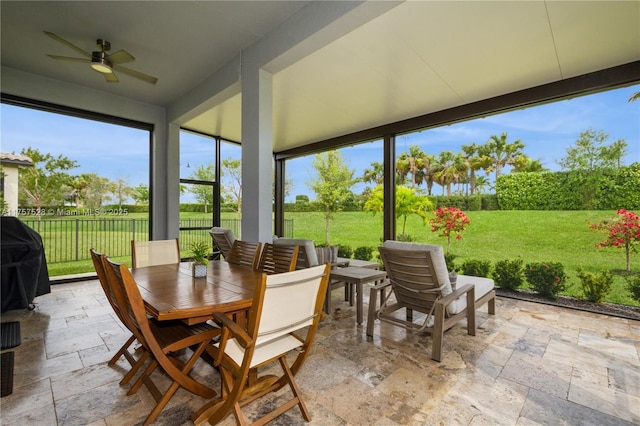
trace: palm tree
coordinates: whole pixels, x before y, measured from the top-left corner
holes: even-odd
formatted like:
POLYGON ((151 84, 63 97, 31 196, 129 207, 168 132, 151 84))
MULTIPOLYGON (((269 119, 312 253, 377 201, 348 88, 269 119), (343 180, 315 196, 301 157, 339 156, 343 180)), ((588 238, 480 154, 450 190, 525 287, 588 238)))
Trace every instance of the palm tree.
POLYGON ((487 189, 491 187, 488 177, 484 176, 477 176, 475 182, 475 188, 477 193, 484 193, 486 188, 487 189))
POLYGON ((514 161, 514 165, 513 172, 517 173, 520 172, 541 172, 546 170, 542 164, 540 159, 535 160, 523 154, 516 157, 514 161))
POLYGON ((402 182, 404 182, 410 174, 411 176, 411 188, 414 188, 423 182, 425 174, 424 167, 424 160, 426 155, 418 146, 412 145, 409 149, 409 153, 405 152, 399 155, 395 165, 402 182))
POLYGON ((476 177, 475 172, 479 170, 485 170, 491 166, 492 162, 490 157, 481 154, 481 147, 473 143, 470 145, 462 145, 462 150, 464 154, 464 158, 465 164, 469 173, 466 180, 469 185, 469 194, 474 195, 476 188, 476 177))
POLYGON ((517 140, 512 143, 507 143, 507 133, 502 133, 500 136, 492 135, 489 140, 484 146, 482 151, 492 159, 492 164, 495 171, 495 181, 499 177, 503 168, 508 165, 514 165, 515 159, 522 154, 522 150, 525 145, 519 140, 517 140))
POLYGON ((437 183, 439 183, 443 188, 443 196, 445 187, 446 187, 447 195, 451 195, 451 185, 453 184, 462 182, 466 176, 467 167, 464 156, 460 153, 454 154, 450 151, 441 152, 438 160, 440 164, 439 170, 435 172, 434 177, 437 183))
POLYGON ((364 170, 361 180, 366 183, 373 183, 377 185, 383 184, 384 180, 384 164, 377 162, 371 163, 371 167, 364 170))

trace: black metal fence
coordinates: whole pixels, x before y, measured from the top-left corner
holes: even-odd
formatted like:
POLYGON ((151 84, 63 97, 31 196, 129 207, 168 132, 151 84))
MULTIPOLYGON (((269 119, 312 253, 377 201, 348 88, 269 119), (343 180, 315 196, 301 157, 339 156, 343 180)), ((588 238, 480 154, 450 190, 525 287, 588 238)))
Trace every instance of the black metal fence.
MULTIPOLYGON (((112 257, 131 256, 131 240, 145 241, 149 239, 149 219, 98 218, 84 219, 76 218, 74 219, 53 220, 21 219, 25 224, 39 233, 42 238, 48 263, 55 263, 90 260, 89 250, 93 248, 112 257)), ((208 231, 212 226, 212 219, 182 219, 180 223, 180 230, 179 238, 183 257, 188 257, 189 245, 196 241, 205 241, 212 246, 212 240, 208 231), (186 230, 181 228, 191 228, 186 230)), ((240 221, 236 219, 221 219, 221 226, 233 230, 235 235, 239 235, 240 221)), ((285 220, 285 236, 292 237, 294 225, 292 220, 285 220)))

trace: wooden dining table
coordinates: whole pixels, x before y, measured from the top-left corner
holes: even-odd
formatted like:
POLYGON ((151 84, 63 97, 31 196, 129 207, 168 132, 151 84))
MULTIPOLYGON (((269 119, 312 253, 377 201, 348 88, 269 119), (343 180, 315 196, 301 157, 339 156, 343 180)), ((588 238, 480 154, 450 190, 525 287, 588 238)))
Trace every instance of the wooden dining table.
POLYGON ((182 320, 188 324, 194 324, 206 321, 212 318, 214 312, 221 312, 229 315, 247 312, 251 307, 254 290, 260 281, 262 276, 261 272, 234 266, 222 260, 209 261, 206 277, 198 278, 192 278, 190 262, 136 268, 132 269, 132 274, 138 285, 148 313, 159 321, 170 320, 182 320))

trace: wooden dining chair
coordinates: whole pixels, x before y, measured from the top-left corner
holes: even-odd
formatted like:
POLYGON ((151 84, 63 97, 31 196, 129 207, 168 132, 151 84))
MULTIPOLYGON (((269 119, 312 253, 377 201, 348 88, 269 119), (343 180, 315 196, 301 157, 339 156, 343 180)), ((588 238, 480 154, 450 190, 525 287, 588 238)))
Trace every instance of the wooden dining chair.
POLYGON ((255 269, 257 268, 262 245, 260 242, 251 242, 240 240, 235 240, 230 251, 229 255, 226 259, 229 264, 231 264, 249 269, 255 269))
MULTIPOLYGON (((204 423, 217 424, 233 411, 237 424, 249 424, 241 408, 247 404, 282 388, 288 385, 294 397, 261 417, 255 423, 263 425, 297 405, 305 421, 311 421, 310 415, 294 377, 300 370, 309 353, 320 319, 330 272, 330 265, 320 266, 273 275, 263 274, 261 282, 254 292, 251 312, 246 330, 239 326, 225 315, 217 313, 213 319, 222 325, 221 340, 209 349, 221 374, 221 396, 207 403, 191 417, 196 426, 204 423), (277 361, 281 365, 282 375, 269 375, 251 380, 251 372, 277 361), (287 354, 296 354, 292 365, 287 360, 287 354)), ((269 401, 260 412, 270 409, 274 401, 269 401)), ((278 400, 287 394, 278 393, 278 400)))
POLYGON ((133 268, 176 263, 180 263, 180 252, 179 239, 175 239, 144 241, 131 240, 132 264, 133 268))
POLYGON ((130 363, 131 367, 120 382, 121 385, 127 384, 145 362, 148 358, 148 353, 141 345, 138 349, 139 354, 137 360, 135 354, 130 352, 129 349, 137 340, 135 335, 129 326, 129 322, 125 319, 121 309, 116 299, 113 291, 109 284, 104 267, 103 260, 106 256, 97 252, 93 247, 90 251, 91 256, 99 281, 108 300, 117 317, 122 323, 132 334, 111 359, 109 360, 108 365, 113 366, 122 356, 130 363))
POLYGON ((279 246, 269 243, 265 243, 261 254, 257 269, 260 271, 270 275, 277 273, 289 272, 295 270, 299 251, 299 246, 279 246))
POLYGON ((122 309, 123 316, 134 330, 134 335, 151 355, 151 361, 126 395, 132 395, 144 384, 156 401, 156 405, 144 421, 146 426, 155 420, 177 390, 181 387, 197 395, 210 399, 216 395, 216 391, 193 379, 189 374, 197 361, 214 338, 220 334, 220 330, 206 323, 189 326, 179 321, 155 321, 148 318, 140 291, 128 268, 124 265, 116 263, 107 258, 102 259, 107 278, 122 309), (163 394, 152 380, 151 375, 159 365, 171 382, 163 394), (173 356, 178 352, 191 347, 193 353, 186 362, 173 356))
POLYGON ((213 227, 209 232, 212 237, 214 243, 217 248, 220 252, 224 259, 228 259, 227 258, 232 247, 233 243, 236 239, 234 234, 231 229, 218 227, 213 227))

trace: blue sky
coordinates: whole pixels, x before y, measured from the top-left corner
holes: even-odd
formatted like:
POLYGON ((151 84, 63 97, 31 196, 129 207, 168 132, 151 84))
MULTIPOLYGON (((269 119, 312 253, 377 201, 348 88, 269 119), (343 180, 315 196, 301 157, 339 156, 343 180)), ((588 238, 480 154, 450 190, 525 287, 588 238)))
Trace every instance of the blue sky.
MULTIPOLYGON (((525 144, 524 153, 535 159, 540 159, 545 167, 552 170, 559 170, 558 162, 582 132, 588 129, 599 130, 609 134, 609 143, 623 138, 629 144, 625 164, 640 162, 640 101, 628 102, 629 97, 640 89, 640 84, 620 89, 530 108, 397 137, 397 153, 407 151, 411 145, 419 145, 424 152, 436 155, 444 150, 459 152, 462 145, 474 143, 483 144, 492 136, 507 132, 509 143, 519 139, 525 144)), ((147 132, 108 124, 58 115, 2 104, 0 110, 0 151, 7 153, 19 153, 22 148, 30 146, 55 155, 63 155, 78 162, 80 167, 73 170, 72 174, 95 173, 113 180, 123 178, 132 186, 148 182, 149 170, 149 141, 147 132)), ((214 150, 212 141, 183 132, 181 144, 181 177, 187 177, 196 167, 213 161, 214 150)), ((340 150, 346 163, 359 176, 374 161, 382 162, 382 143, 378 141, 340 150)), ((314 198, 306 183, 314 177, 311 163, 313 156, 287 161, 287 177, 296 183, 286 201, 293 201, 296 195, 306 194, 314 198)), ((240 147, 224 145, 222 158, 240 157, 240 147)), ((439 194, 441 190, 436 186, 434 193, 439 194)), ((362 186, 353 189, 360 192, 362 186)))

